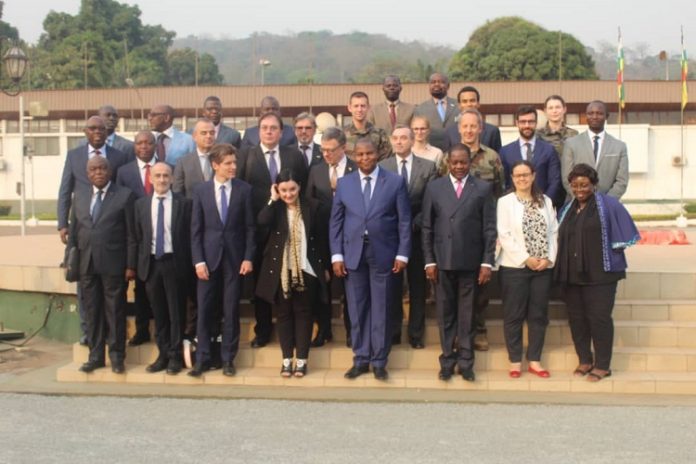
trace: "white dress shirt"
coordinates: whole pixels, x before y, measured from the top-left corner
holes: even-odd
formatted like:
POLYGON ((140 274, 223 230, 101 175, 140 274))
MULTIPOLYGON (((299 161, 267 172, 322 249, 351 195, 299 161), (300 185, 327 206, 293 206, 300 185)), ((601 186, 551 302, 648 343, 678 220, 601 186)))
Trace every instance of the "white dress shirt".
POLYGON ((214 182, 215 190, 216 206, 220 215, 222 210, 221 207, 221 192, 220 188, 223 184, 225 187, 225 191, 227 200, 228 210, 229 213, 229 208, 231 196, 231 180, 227 180, 226 182, 220 183, 215 177, 214 182))
POLYGON ((395 155, 395 159, 397 162, 397 174, 401 177, 401 173, 404 159, 406 162, 407 178, 407 186, 409 182, 410 184, 413 162, 413 152, 403 159, 400 155, 395 155))
POLYGON ((600 155, 601 157, 603 143, 605 139, 606 135, 606 130, 599 133, 595 133, 590 130, 587 131, 590 141, 590 145, 594 150, 594 137, 599 135, 598 144, 598 149, 596 161, 595 166, 597 166, 600 160, 600 155))
MULTIPOLYGON (((151 169, 156 163, 156 158, 154 155, 153 157, 150 161, 146 163, 141 160, 138 158, 136 158, 137 163, 139 170, 140 178, 143 186, 145 185, 146 171, 146 165, 149 165, 151 169)), ((152 179, 150 179, 150 180, 152 184, 152 179)))
POLYGON ((93 209, 96 202, 98 192, 101 190, 102 192, 102 198, 101 196, 102 204, 102 208, 106 195, 111 183, 110 181, 101 189, 100 189, 93 185, 92 188, 92 195, 90 203, 90 216, 93 212, 93 209))
MULTIPOLYGON (((270 156, 267 152, 273 149, 277 168, 277 171, 279 174, 282 168, 281 165, 281 159, 279 155, 279 145, 272 147, 267 147, 260 143, 260 146, 265 158, 266 164, 270 172, 270 156)), ((272 180, 275 182, 275 179, 272 180)))
POLYGON ((533 139, 528 140, 528 141, 521 138, 518 139, 520 148, 521 155, 523 160, 529 161, 531 161, 527 159, 527 155, 526 144, 529 144, 532 152, 533 154, 535 147, 536 141, 536 137, 531 138, 533 139))
POLYGON ((156 254, 157 222, 160 197, 164 196, 164 253, 172 253, 173 251, 171 229, 171 225, 173 201, 173 196, 170 189, 165 195, 153 194, 151 202, 152 239, 151 248, 151 254, 156 254))
POLYGON ((204 178, 206 181, 210 179, 213 171, 210 162, 208 154, 201 152, 197 147, 197 154, 198 158, 204 178))
POLYGON ((108 159, 107 156, 107 146, 106 144, 99 148, 96 148, 88 144, 88 159, 90 159, 94 157, 96 153, 97 149, 100 153, 99 157, 100 156, 102 156, 106 159, 108 159))

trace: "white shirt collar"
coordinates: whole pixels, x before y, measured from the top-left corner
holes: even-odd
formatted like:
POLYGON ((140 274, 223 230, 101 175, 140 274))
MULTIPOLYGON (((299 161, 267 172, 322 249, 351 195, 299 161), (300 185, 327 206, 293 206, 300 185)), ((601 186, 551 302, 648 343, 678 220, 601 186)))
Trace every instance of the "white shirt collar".
POLYGON ((219 182, 214 176, 214 180, 215 190, 218 191, 222 185, 225 185, 227 191, 229 192, 231 189, 231 179, 226 181, 224 184, 219 182))
POLYGON ((101 190, 105 195, 108 190, 111 184, 111 181, 109 181, 106 185, 106 186, 100 189, 95 186, 93 184, 93 194, 96 195, 99 190, 101 190))
MULTIPOLYGON (((458 180, 451 174, 449 174, 449 177, 451 182, 454 187, 456 187, 458 180)), ((468 173, 464 178, 461 179, 462 185, 465 185, 469 175, 468 173)))
POLYGON ((366 174, 359 170, 361 179, 362 182, 366 177, 370 177, 372 181, 374 181, 378 178, 379 170, 379 166, 377 165, 373 171, 369 174, 366 174))
POLYGON ((208 153, 202 152, 197 146, 196 150, 198 158, 199 157, 203 157, 207 158, 208 157, 208 153))
POLYGON ((276 152, 273 154, 278 154, 279 152, 279 146, 277 145, 274 147, 268 147, 261 143, 260 144, 261 149, 264 154, 265 155, 268 151, 273 150, 276 152))
POLYGON ((156 157, 157 156, 153 156, 150 161, 146 163, 136 157, 136 159, 138 166, 140 170, 144 169, 144 168, 146 164, 151 166, 152 167, 157 162, 156 157))

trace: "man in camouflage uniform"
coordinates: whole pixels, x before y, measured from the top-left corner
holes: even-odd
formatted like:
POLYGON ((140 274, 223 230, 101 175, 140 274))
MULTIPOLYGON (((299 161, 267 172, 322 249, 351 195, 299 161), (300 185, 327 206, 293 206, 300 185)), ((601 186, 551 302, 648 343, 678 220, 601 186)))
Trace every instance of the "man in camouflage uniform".
POLYGON ((357 91, 352 93, 349 99, 348 110, 352 117, 352 122, 348 127, 344 129, 347 141, 345 147, 345 152, 352 160, 355 143, 362 138, 369 138, 377 150, 379 162, 391 155, 391 146, 388 138, 386 134, 383 130, 376 127, 366 119, 370 108, 368 95, 363 92, 357 91))
POLYGON ((547 119, 547 123, 543 128, 537 129, 537 135, 543 140, 552 144, 560 157, 563 151, 563 147, 565 140, 578 134, 577 130, 570 128, 565 125, 566 104, 562 97, 558 95, 551 95, 546 100, 544 106, 544 111, 547 119))

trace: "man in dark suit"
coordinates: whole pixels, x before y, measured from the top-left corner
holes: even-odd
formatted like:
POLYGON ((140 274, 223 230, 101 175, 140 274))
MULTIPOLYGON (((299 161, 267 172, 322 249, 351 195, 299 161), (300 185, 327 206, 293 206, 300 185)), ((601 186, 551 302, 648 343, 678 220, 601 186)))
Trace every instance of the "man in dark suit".
MULTIPOLYGON (((244 149, 254 147, 258 145, 262 139, 260 139, 259 126, 247 128, 244 132, 241 144, 243 150, 244 149)), ((267 96, 262 99, 260 106, 260 118, 269 113, 281 114, 279 101, 274 96, 267 96)), ((294 146, 298 143, 293 130, 290 126, 283 126, 281 130, 282 132, 279 142, 281 146, 294 146)))
MULTIPOLYGON (((182 370, 181 352, 187 280, 192 267, 190 249, 191 201, 178 194, 171 193, 172 171, 168 164, 160 162, 151 167, 151 177, 154 194, 139 198, 135 203, 135 233, 138 250, 137 274, 140 281, 145 282, 155 320, 156 340, 159 352, 157 360, 145 369, 149 372, 159 372, 166 369, 167 374, 175 375, 182 370)), ((139 133, 136 137, 136 154, 138 149, 139 133)), ((145 132, 152 137, 153 152, 154 150, 154 138, 151 133, 145 132)))
POLYGON ((111 168, 109 162, 101 156, 94 156, 87 163, 86 169, 91 188, 77 190, 71 216, 69 244, 79 249, 79 269, 82 301, 86 317, 89 358, 79 369, 86 374, 105 365, 105 345, 108 344, 112 371, 119 374, 124 372, 126 325, 125 305, 127 283, 135 277, 136 257, 137 249, 133 230, 133 205, 136 197, 129 189, 120 187, 111 181, 111 168))
MULTIPOLYGON (((222 121, 223 113, 221 99, 216 96, 208 96, 204 102, 202 116, 213 123, 215 131, 214 144, 227 143, 232 145, 239 149, 241 146, 241 135, 239 131, 226 125, 222 121)), ((195 127, 187 132, 193 135, 195 127)))
POLYGON ((298 142, 298 147, 305 160, 308 172, 314 165, 323 163, 323 159, 320 145, 314 143, 314 138, 317 128, 315 117, 311 113, 303 112, 298 115, 294 120, 294 129, 298 142))
POLYGON ((376 148, 370 139, 361 139, 355 144, 354 158, 359 170, 343 177, 338 183, 332 207, 330 223, 330 244, 333 271, 336 277, 346 277, 346 289, 352 327, 351 331, 354 356, 353 366, 344 374, 346 378, 355 378, 367 372, 372 364, 374 377, 380 381, 388 378, 386 367, 391 338, 390 315, 392 311, 394 287, 400 281, 396 277, 406 268, 411 248, 411 215, 406 183, 401 177, 377 166, 378 157, 376 148))
POLYGON ((537 116, 536 108, 529 105, 523 105, 517 111, 515 115, 516 124, 520 135, 519 139, 503 147, 499 153, 504 167, 505 175, 505 185, 507 190, 512 187, 511 176, 512 167, 517 161, 524 160, 531 162, 536 172, 535 182, 542 192, 552 200, 556 206, 561 206, 565 193, 562 187, 560 175, 560 161, 553 146, 536 136, 537 116))
POLYGON ((495 202, 490 184, 469 175, 470 151, 467 146, 460 144, 452 148, 448 159, 449 175, 431 182, 426 189, 423 202, 422 221, 422 241, 425 258, 427 278, 437 284, 437 315, 440 333, 441 349, 439 379, 450 380, 456 364, 461 374, 466 381, 475 381, 472 328, 475 281, 482 285, 490 280, 495 251, 496 231, 495 202))
POLYGON ((98 114, 105 122, 106 130, 107 132, 106 145, 115 148, 128 156, 129 160, 135 159, 134 143, 127 139, 115 133, 115 130, 118 126, 120 117, 116 109, 111 105, 104 105, 98 109, 98 114))
MULTIPOLYGON (((242 149, 238 161, 237 178, 244 180, 252 186, 252 205, 255 218, 268 201, 268 193, 277 175, 281 169, 291 169, 298 177, 304 187, 307 176, 306 163, 299 151, 293 146, 283 146, 280 142, 283 125, 280 115, 276 113, 271 112, 265 114, 259 119, 260 143, 253 147, 242 149)), ((272 314, 271 305, 259 298, 255 300, 255 314, 256 318, 255 337, 251 343, 252 347, 263 347, 269 342, 272 328, 272 314)), ((257 254, 254 266, 259 270, 263 251, 267 238, 267 230, 259 228, 256 233, 256 244, 257 254)))
MULTIPOLYGON (((380 162, 380 166, 403 177, 407 185, 413 223, 411 248, 406 276, 408 280, 410 302, 409 307, 408 340, 411 346, 416 349, 424 348, 423 340, 425 329, 425 308, 426 284, 423 255, 420 239, 420 227, 422 200, 427 184, 437 177, 437 168, 433 162, 414 155, 411 150, 415 140, 413 132, 408 126, 397 125, 392 133, 390 140, 395 155, 380 162)), ((393 332, 392 339, 392 345, 401 343, 401 331, 403 320, 403 306, 402 285, 397 285, 394 297, 394 306, 395 311, 392 315, 393 332)))
MULTIPOLYGON (((136 159, 120 168, 116 183, 120 186, 127 187, 139 198, 153 195, 153 186, 151 178, 151 170, 157 161, 154 156, 155 148, 155 137, 150 131, 140 131, 135 138, 135 151, 136 159)), ((152 311, 147 294, 144 280, 135 278, 135 311, 136 333, 128 342, 129 346, 137 346, 150 341, 151 337, 149 328, 152 311)))
POLYGON ((382 89, 386 100, 371 107, 368 113, 367 120, 376 127, 383 130, 389 137, 397 124, 409 126, 414 113, 415 105, 401 101, 400 96, 402 89, 400 78, 394 75, 389 75, 384 78, 382 89))
POLYGON ((198 280, 198 312, 197 333, 198 345, 195 365, 188 375, 198 377, 211 368, 211 338, 215 301, 222 295, 223 319, 221 353, 223 375, 234 376, 236 372, 234 362, 238 349, 240 333, 239 316, 239 305, 242 277, 252 272, 255 249, 254 234, 255 230, 251 186, 236 178, 236 148, 227 144, 221 144, 214 147, 210 154, 211 165, 215 173, 213 179, 198 185, 194 190, 191 226, 191 250, 198 280))
MULTIPOLYGON (((468 109, 474 109, 478 111, 480 107, 480 93, 474 86, 464 86, 458 93, 457 99, 460 113, 468 109)), ((502 147, 501 136, 499 128, 487 122, 483 122, 483 128, 480 137, 480 143, 492 149, 498 153, 502 147)), ((462 139, 458 125, 447 128, 445 140, 446 145, 444 151, 448 151, 453 146, 459 143, 465 143, 462 139)), ((457 116, 457 122, 460 116, 457 116)))
POLYGON ((459 113, 456 100, 447 96, 450 85, 448 77, 441 73, 437 72, 432 74, 429 79, 429 90, 431 97, 417 106, 414 112, 414 116, 417 115, 425 117, 430 123, 431 128, 430 143, 444 151, 446 146, 445 137, 445 133, 446 129, 452 126, 456 126, 456 118, 459 113))
MULTIPOLYGON (((321 146, 324 162, 313 166, 310 170, 304 194, 308 198, 313 198, 318 200, 320 206, 324 211, 324 216, 328 217, 330 213, 335 190, 339 179, 357 169, 355 163, 347 157, 345 152, 346 138, 345 134, 339 127, 329 127, 322 133, 321 146)), ((333 274, 329 286, 329 304, 323 304, 319 301, 314 301, 315 315, 318 326, 317 336, 312 342, 312 346, 318 347, 333 339, 331 322, 332 314, 331 303, 334 299, 345 296, 344 279, 336 278, 333 274)), ((344 301, 343 308, 343 316, 346 333, 346 346, 351 348, 351 328, 349 312, 344 301)), ((325 232, 328 237, 328 223, 325 232)))
POLYGON ((193 139, 196 147, 194 151, 185 155, 178 160, 174 172, 174 177, 172 189, 175 193, 180 193, 187 198, 191 199, 193 195, 193 191, 196 186, 201 183, 210 180, 213 175, 212 167, 209 160, 209 153, 212 147, 215 143, 215 127, 213 123, 206 119, 202 119, 196 122, 193 132, 193 139))

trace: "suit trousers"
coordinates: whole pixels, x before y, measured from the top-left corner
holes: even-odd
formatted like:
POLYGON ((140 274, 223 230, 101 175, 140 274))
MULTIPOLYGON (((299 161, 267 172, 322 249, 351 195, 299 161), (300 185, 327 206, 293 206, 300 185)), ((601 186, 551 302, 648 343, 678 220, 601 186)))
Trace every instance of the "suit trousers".
POLYGON ((149 300, 145 282, 142 281, 136 277, 134 290, 135 302, 135 312, 136 334, 149 335, 150 329, 150 320, 153 316, 150 302, 149 300))
POLYGON ((389 319, 392 312, 393 293, 397 280, 391 270, 379 270, 370 244, 367 240, 364 244, 361 258, 357 268, 353 270, 349 269, 346 279, 346 293, 351 324, 352 347, 354 354, 354 365, 363 367, 371 363, 373 367, 385 367, 391 346, 391 327, 389 319))
POLYGON ((597 369, 606 370, 610 369, 613 346, 614 327, 612 315, 615 299, 617 283, 595 285, 568 285, 564 287, 571 333, 580 364, 593 364, 597 369), (591 343, 594 347, 594 363, 591 347, 591 343))
MULTIPOLYGON (((89 272, 81 276, 80 283, 82 288, 81 297, 86 317, 87 329, 87 337, 89 348, 89 361, 103 363, 105 358, 105 345, 109 346, 109 357, 112 363, 125 361, 126 315, 126 295, 127 283, 124 275, 108 275, 96 274, 89 272)), ((89 270, 93 268, 90 263, 89 270)))
POLYGON ((548 317, 548 307, 552 277, 552 269, 536 272, 526 267, 521 269, 501 266, 499 271, 504 319, 504 333, 509 362, 514 363, 522 362, 523 340, 523 325, 526 319, 528 328, 528 338, 527 361, 540 361, 544 343, 546 328, 549 322, 548 317))
POLYGON ((298 359, 308 359, 312 330, 311 301, 317 290, 317 278, 303 272, 303 277, 306 289, 302 291, 292 291, 290 298, 286 299, 282 296, 282 288, 279 292, 278 301, 275 306, 277 330, 283 358, 293 358, 294 353, 298 359))
MULTIPOLYGON (((407 281, 409 294, 409 311, 408 334, 409 341, 422 341, 424 336, 425 328, 425 306, 426 290, 427 286, 424 269, 425 263, 422 248, 420 241, 420 234, 414 234, 412 240, 412 246, 411 253, 407 267, 405 277, 407 281)), ((392 316, 392 335, 401 335, 403 320, 403 298, 401 280, 405 276, 401 273, 398 277, 399 283, 395 286, 394 303, 393 301, 394 312, 392 316)))
POLYGON ((197 289, 198 301, 197 336, 198 341, 197 354, 197 362, 208 362, 211 358, 211 338, 216 337, 219 331, 215 328, 219 326, 216 316, 216 303, 220 301, 219 295, 222 294, 222 311, 223 315, 221 353, 222 362, 232 362, 238 352, 240 333, 239 307, 241 295, 241 284, 242 278, 239 274, 239 267, 234 269, 224 251, 220 263, 216 270, 209 273, 209 280, 199 280, 197 289))
POLYGON ((439 270, 438 275, 436 298, 437 317, 439 328, 442 353, 439 359, 442 368, 452 370, 456 364, 461 370, 472 369, 474 364, 473 337, 473 314, 474 290, 477 273, 468 271, 439 270), (455 348, 455 339, 457 344, 455 348))
POLYGON ((489 284, 487 283, 479 285, 476 278, 474 293, 474 329, 476 333, 487 333, 485 317, 485 311, 488 307, 489 303, 489 284))
POLYGON ((146 287, 155 321, 155 337, 159 352, 159 358, 168 359, 179 359, 181 355, 184 317, 186 305, 186 282, 178 277, 174 260, 172 255, 166 255, 158 260, 152 257, 150 267, 150 274, 146 282, 146 287))

